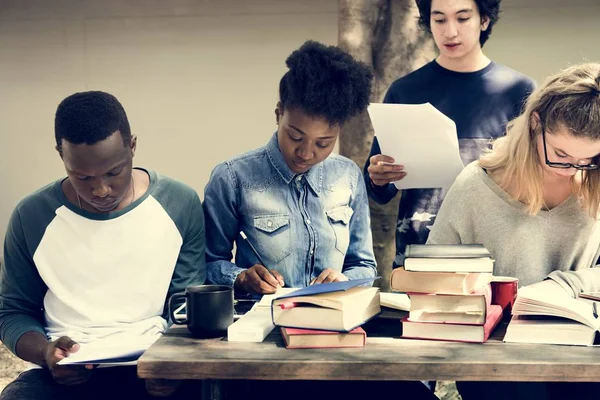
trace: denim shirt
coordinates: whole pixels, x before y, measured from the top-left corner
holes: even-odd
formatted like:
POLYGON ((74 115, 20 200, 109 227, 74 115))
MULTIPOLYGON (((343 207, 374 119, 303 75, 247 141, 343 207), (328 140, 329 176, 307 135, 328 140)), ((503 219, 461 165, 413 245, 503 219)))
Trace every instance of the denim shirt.
POLYGON ((249 152, 218 165, 213 171, 209 182, 205 188, 204 209, 205 213, 207 278, 212 283, 232 286, 240 272, 260 262, 239 234, 242 229, 269 268, 281 273, 287 287, 305 287, 327 267, 341 272, 349 279, 375 277, 376 263, 373 251, 368 200, 360 169, 354 162, 335 153, 303 174, 295 174, 287 165, 279 148, 276 133, 265 147, 249 152), (235 264, 231 262, 234 242, 236 246, 235 264))

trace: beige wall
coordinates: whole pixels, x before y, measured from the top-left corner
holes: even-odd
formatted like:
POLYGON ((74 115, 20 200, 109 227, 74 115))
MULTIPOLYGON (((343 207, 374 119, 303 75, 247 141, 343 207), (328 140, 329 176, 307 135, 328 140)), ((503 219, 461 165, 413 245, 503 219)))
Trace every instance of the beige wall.
MULTIPOLYGON (((337 38, 337 0, 0 0, 0 129, 2 152, 0 156, 0 235, 1 239, 11 211, 18 200, 39 187, 63 175, 62 164, 53 150, 53 115, 60 100, 75 91, 101 89, 115 94, 126 107, 134 133, 140 136, 136 163, 190 183, 201 195, 213 165, 231 156, 262 145, 275 129, 274 106, 277 99, 277 84, 285 69, 284 58, 308 37, 335 45, 337 38)), ((564 8, 558 0, 506 0, 505 13, 486 49, 490 56, 539 80, 569 63, 587 59, 600 61, 600 48, 596 43, 600 28, 596 21, 600 11, 595 1, 573 0, 564 8), (532 8, 533 3, 544 6, 532 8)))

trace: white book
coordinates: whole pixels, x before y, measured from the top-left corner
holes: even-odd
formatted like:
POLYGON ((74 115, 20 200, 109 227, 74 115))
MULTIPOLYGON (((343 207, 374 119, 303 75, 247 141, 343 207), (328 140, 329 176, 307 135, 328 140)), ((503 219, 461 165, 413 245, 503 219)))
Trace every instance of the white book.
POLYGON ((266 337, 275 327, 272 321, 271 312, 271 304, 272 300, 278 297, 289 293, 298 290, 298 288, 280 288, 276 293, 263 296, 260 301, 255 304, 250 311, 243 315, 236 321, 228 327, 227 337, 229 342, 262 342, 266 337))

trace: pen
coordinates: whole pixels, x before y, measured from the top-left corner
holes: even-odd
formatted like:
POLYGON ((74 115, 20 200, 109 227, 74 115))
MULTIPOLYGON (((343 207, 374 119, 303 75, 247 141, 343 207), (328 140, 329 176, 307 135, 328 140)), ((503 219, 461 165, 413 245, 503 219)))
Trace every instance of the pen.
POLYGON ((598 318, 597 305, 597 303, 595 302, 593 302, 593 314, 595 318, 598 318))
POLYGON ((239 231, 241 236, 247 243, 259 261, 275 279, 279 282, 277 278, 273 273, 268 267, 261 257, 258 252, 249 240, 246 235, 243 231, 239 231))

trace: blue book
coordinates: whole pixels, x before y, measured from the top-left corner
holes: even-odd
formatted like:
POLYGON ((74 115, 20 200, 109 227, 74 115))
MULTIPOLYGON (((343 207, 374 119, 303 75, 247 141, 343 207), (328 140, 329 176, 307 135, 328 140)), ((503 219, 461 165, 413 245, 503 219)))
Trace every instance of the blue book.
POLYGON ((340 282, 336 282, 317 284, 305 287, 281 296, 278 296, 277 299, 282 299, 292 297, 308 296, 322 293, 326 293, 340 291, 345 291, 352 288, 374 282, 381 277, 374 277, 372 278, 367 278, 340 282))
POLYGON ((369 284, 380 277, 378 277, 338 282, 317 284, 306 287, 273 299, 271 306, 271 313, 273 324, 280 327, 349 332, 375 316, 381 312, 379 287, 360 287, 369 284))

